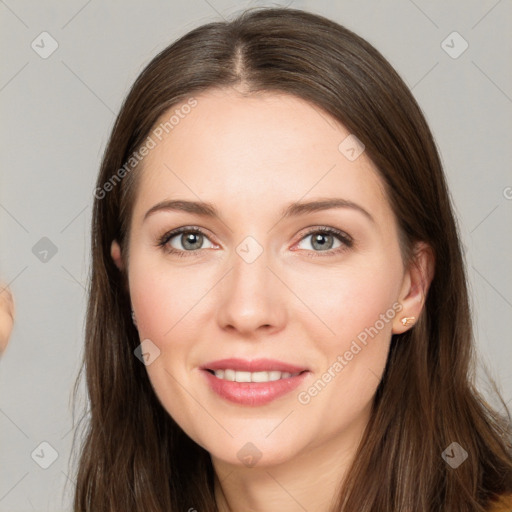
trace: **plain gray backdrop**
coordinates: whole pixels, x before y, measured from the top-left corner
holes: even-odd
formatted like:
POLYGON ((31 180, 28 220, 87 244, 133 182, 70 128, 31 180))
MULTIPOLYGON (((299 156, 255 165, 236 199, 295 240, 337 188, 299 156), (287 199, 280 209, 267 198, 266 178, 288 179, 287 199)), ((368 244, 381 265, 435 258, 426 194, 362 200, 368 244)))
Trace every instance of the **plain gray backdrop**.
POLYGON ((157 52, 188 31, 207 22, 229 18, 246 7, 260 5, 285 5, 322 14, 358 33, 379 49, 410 86, 429 122, 441 154, 459 221, 468 269, 479 360, 499 382, 505 401, 512 405, 512 347, 510 334, 512 327, 512 144, 512 5, 510 1, 338 0, 279 2, 255 2, 227 0, 153 1, 146 2, 85 0, 57 1, 0 0, 0 35, 3 52, 0 75, 1 135, 0 223, 1 233, 0 275, 12 288, 18 309, 12 340, 0 363, 0 512, 71 510, 73 479, 70 451, 73 434, 71 390, 80 364, 89 263, 89 234, 94 185, 101 158, 118 109, 134 79, 157 52))

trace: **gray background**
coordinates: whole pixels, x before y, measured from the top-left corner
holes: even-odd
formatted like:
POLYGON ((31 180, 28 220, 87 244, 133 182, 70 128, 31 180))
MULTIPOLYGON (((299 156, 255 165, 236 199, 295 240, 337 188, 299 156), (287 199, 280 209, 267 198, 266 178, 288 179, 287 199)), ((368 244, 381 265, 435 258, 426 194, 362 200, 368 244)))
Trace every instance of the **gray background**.
POLYGON ((46 1, 0 0, 0 35, 3 52, 0 70, 1 145, 0 212, 1 241, 0 276, 11 285, 17 304, 17 319, 10 345, 0 363, 0 512, 70 510, 73 474, 70 459, 73 424, 70 393, 80 363, 89 261, 89 229, 93 188, 102 153, 121 102, 138 73, 160 49, 198 25, 232 15, 250 5, 288 5, 326 15, 366 38, 388 58, 412 89, 434 133, 443 160, 460 225, 468 267, 480 361, 500 383, 505 400, 512 406, 511 342, 512 316, 512 175, 510 171, 512 120, 512 6, 510 1, 422 1, 418 0, 253 2, 228 0, 152 1, 46 1), (56 51, 44 60, 31 46, 34 40, 39 52, 51 50, 51 40, 41 32, 46 31, 59 43, 56 51), (59 455, 47 470, 39 466, 52 462, 52 449, 39 443, 48 442, 59 455), (455 59, 465 43, 451 32, 457 31, 470 46, 455 59), (44 262, 43 249, 50 249, 44 262))

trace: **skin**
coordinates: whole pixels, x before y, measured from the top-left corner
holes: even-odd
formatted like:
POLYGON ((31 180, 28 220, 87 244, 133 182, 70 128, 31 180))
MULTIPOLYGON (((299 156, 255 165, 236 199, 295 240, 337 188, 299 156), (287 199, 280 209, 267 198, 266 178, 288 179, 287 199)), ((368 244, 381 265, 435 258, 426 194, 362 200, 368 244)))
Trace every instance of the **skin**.
POLYGON ((9 289, 4 285, 0 285, 0 356, 6 348, 11 334, 14 322, 14 314, 15 314, 13 297, 9 289))
POLYGON ((112 256, 119 268, 128 272, 130 294, 141 340, 150 339, 161 353, 146 369, 156 393, 165 408, 189 436, 210 453, 216 474, 216 496, 221 511, 295 511, 301 508, 326 512, 353 456, 369 418, 372 400, 385 366, 391 335, 406 330, 399 319, 419 316, 432 275, 432 259, 426 244, 418 244, 416 265, 405 265, 400 252, 397 225, 376 168, 364 153, 352 163, 337 148, 349 133, 346 128, 306 101, 289 95, 273 93, 244 96, 234 89, 212 90, 197 96, 198 105, 145 157, 130 228, 128 269, 116 240, 112 244, 112 256), (308 368, 310 372, 300 388, 264 406, 253 407, 229 403, 210 390, 199 367, 207 362, 228 357, 252 358, 269 357, 308 368), (312 386, 350 346, 360 332, 373 325, 394 303, 403 307, 308 404, 300 404, 296 395, 312 386), (373 220, 353 207, 338 208, 282 219, 279 212, 290 203, 336 196, 354 202, 367 211, 373 220), (146 212, 159 202, 170 199, 212 202, 220 212, 220 220, 185 212, 157 211, 144 220, 146 212), (186 252, 187 234, 174 236, 167 245, 186 253, 182 258, 157 247, 157 239, 167 232, 182 226, 198 226, 206 235, 186 252), (327 234, 325 249, 314 244, 314 227, 334 227, 352 236, 352 247, 327 234), (254 262, 248 264, 235 249, 250 234, 264 251, 254 262), (250 441, 262 454, 255 467, 245 466, 236 453, 250 441))

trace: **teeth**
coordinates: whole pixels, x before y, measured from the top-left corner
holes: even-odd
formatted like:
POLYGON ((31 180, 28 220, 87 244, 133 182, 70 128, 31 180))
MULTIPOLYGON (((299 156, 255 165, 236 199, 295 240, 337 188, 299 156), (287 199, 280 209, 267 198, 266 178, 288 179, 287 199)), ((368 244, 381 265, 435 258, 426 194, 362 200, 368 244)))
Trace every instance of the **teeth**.
POLYGON ((251 372, 243 371, 237 371, 230 369, 226 369, 224 370, 215 370, 214 373, 217 378, 230 381, 234 381, 242 383, 253 382, 269 382, 288 378, 299 375, 300 372, 292 374, 288 372, 272 371, 251 372))
POLYGON ((271 381, 279 380, 281 377, 281 372, 277 371, 272 371, 268 372, 268 380, 271 381))
POLYGON ((250 372, 242 371, 236 371, 235 380, 237 382, 251 382, 251 374, 250 372))

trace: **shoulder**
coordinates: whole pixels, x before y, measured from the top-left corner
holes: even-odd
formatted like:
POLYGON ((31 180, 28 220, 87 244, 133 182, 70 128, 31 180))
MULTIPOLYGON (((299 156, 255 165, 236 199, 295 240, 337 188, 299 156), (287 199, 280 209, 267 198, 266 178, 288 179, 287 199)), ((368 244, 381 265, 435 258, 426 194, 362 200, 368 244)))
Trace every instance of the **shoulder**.
POLYGON ((512 494, 508 494, 506 495, 502 495, 499 499, 492 502, 487 512, 512 512, 512 494))

